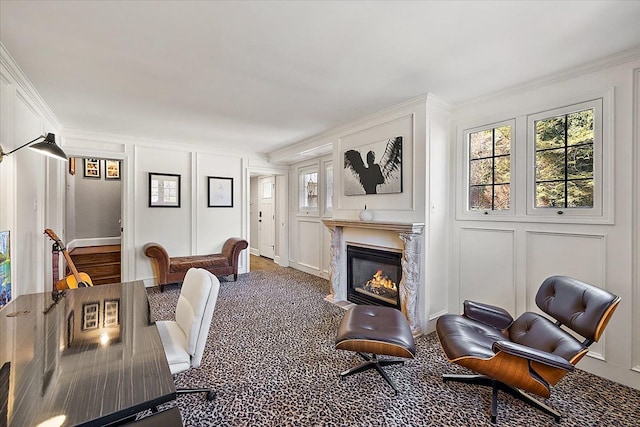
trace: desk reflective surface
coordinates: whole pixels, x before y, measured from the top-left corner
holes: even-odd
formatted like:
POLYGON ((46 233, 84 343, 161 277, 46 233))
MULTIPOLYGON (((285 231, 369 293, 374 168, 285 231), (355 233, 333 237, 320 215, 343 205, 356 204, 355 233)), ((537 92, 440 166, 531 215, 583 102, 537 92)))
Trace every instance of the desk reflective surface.
POLYGON ((56 301, 51 292, 19 296, 0 311, 0 426, 35 426, 52 419, 57 426, 89 425, 104 425, 175 398, 175 387, 156 326, 151 316, 147 294, 142 281, 68 290, 56 301))

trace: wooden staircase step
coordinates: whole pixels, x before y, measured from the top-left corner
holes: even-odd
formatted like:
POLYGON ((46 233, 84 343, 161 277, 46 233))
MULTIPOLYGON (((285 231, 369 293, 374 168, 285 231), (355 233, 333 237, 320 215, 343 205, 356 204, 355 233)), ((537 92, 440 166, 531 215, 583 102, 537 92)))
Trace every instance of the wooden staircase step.
POLYGON ((121 279, 120 275, 116 275, 114 276, 106 276, 95 279, 92 278, 92 282, 94 286, 99 285, 115 283, 120 283, 121 279))
POLYGON ((119 275, 121 270, 120 263, 94 264, 87 265, 79 264, 74 263, 78 271, 82 271, 88 274, 93 278, 94 276, 119 275))
POLYGON ((121 257, 120 246, 118 245, 111 245, 107 246, 96 246, 75 248, 69 253, 75 265, 79 265, 100 264, 110 262, 120 262, 121 257))
MULTIPOLYGON (((78 247, 73 249, 69 254, 77 270, 88 274, 94 285, 117 283, 121 281, 121 252, 120 245, 106 245, 104 246, 78 247)), ((67 266, 67 274, 70 274, 69 268, 67 266)))

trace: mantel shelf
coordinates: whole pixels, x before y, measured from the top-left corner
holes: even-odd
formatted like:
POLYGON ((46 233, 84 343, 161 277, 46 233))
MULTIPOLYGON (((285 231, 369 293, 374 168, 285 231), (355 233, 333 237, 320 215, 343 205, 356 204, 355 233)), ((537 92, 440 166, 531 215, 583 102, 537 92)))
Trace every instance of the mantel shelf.
POLYGON ((388 231, 392 231, 400 233, 404 233, 421 234, 424 229, 424 223, 393 222, 371 221, 350 220, 338 219, 323 219, 322 222, 328 227, 344 227, 383 230, 388 231))

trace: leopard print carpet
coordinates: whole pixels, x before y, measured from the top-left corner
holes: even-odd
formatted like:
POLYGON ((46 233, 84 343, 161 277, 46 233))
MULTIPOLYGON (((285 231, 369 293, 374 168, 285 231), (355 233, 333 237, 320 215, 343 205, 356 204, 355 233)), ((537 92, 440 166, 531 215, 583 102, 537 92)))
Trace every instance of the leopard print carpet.
MULTIPOLYGON (((290 268, 273 271, 257 271, 242 275, 234 282, 223 279, 201 367, 175 375, 176 387, 212 387, 217 393, 216 399, 209 403, 202 394, 181 395, 166 407, 178 404, 185 426, 466 426, 490 426, 491 389, 483 387, 442 381, 442 373, 470 373, 445 360, 434 333, 416 339, 417 356, 403 365, 384 368, 399 389, 398 397, 375 369, 341 379, 339 373, 363 362, 356 353, 333 349, 335 336, 344 310, 322 299, 330 292, 327 281, 290 268)), ((546 403, 564 414, 560 426, 637 426, 640 419, 640 392, 577 369, 555 386, 546 403)), ((555 426, 553 418, 505 394, 499 393, 498 426, 555 426)), ((148 290, 152 310, 158 320, 171 320, 180 290, 177 285, 171 285, 162 294, 155 288, 148 290)))

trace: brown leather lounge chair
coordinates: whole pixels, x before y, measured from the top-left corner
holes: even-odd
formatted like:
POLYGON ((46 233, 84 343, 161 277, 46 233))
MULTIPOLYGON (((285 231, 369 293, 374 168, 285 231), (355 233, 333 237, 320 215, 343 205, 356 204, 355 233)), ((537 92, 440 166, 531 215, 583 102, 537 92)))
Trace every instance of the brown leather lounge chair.
POLYGON ((501 390, 553 416, 556 422, 560 421, 560 413, 523 391, 546 398, 550 397, 550 387, 563 378, 567 371, 574 371, 574 365, 587 354, 589 345, 599 340, 610 318, 620 302, 620 298, 602 289, 565 276, 553 276, 545 280, 539 289, 535 299, 537 306, 545 313, 554 318, 554 322, 536 313, 525 312, 515 320, 502 308, 465 300, 463 315, 444 315, 437 320, 436 330, 441 346, 448 360, 482 375, 443 375, 443 380, 478 384, 492 387, 491 421, 495 423, 497 414, 497 391, 501 390), (560 327, 562 324, 586 339, 582 343, 560 327))

